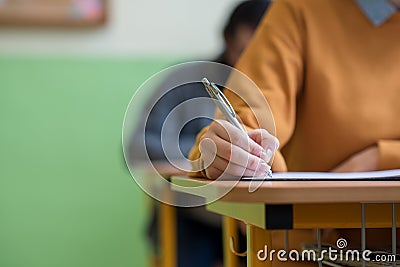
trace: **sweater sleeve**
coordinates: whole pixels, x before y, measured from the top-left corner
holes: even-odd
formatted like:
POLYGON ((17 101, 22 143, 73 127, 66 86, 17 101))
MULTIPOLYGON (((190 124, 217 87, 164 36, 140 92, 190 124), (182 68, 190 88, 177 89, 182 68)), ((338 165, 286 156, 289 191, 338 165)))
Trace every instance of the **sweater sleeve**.
POLYGON ((378 168, 379 170, 400 169, 400 140, 380 140, 378 143, 379 157, 378 164, 378 168))
MULTIPOLYGON (((303 62, 304 30, 302 26, 301 12, 294 5, 296 1, 278 0, 271 7, 256 32, 251 42, 236 65, 236 69, 248 76, 250 80, 254 82, 263 97, 252 97, 256 94, 247 88, 239 85, 242 83, 232 83, 232 87, 241 87, 241 91, 224 90, 225 94, 235 109, 238 116, 248 129, 263 128, 276 135, 280 142, 280 149, 286 145, 294 131, 296 114, 296 100, 303 83, 303 62), (271 128, 271 122, 274 117, 276 130, 271 128), (263 117, 269 117, 270 121, 266 121, 263 117)), ((278 151, 275 155, 272 167, 273 171, 288 171, 283 155, 278 151)), ((199 143, 200 138, 208 129, 204 129, 197 137, 197 141, 190 154, 190 160, 200 158, 199 143)), ((201 176, 200 172, 190 174, 194 176, 201 176)))

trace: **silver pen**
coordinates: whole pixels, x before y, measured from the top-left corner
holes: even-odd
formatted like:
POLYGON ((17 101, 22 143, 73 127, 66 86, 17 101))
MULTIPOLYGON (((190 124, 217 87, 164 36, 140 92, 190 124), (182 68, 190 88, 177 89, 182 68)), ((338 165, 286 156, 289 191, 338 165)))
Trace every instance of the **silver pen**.
MULTIPOLYGON (((202 82, 204 85, 206 90, 212 99, 216 100, 215 102, 217 106, 229 122, 242 131, 247 134, 246 130, 238 120, 235 112, 232 106, 228 100, 222 92, 215 84, 215 83, 208 81, 208 79, 203 77, 202 82)), ((267 175, 272 178, 272 172, 269 168, 269 170, 267 170, 267 175)))

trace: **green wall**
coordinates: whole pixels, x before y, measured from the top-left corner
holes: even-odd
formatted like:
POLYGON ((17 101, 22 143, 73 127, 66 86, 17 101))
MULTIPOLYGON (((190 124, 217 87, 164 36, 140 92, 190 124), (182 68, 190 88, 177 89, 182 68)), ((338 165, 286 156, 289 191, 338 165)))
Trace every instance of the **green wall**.
POLYGON ((171 60, 81 59, 8 57, 3 55, 0 59, 0 261, 0 267, 93 266, 147 266, 149 252, 145 237, 149 200, 131 178, 123 160, 121 144, 121 129, 125 109, 134 92, 148 77, 169 64, 171 60))

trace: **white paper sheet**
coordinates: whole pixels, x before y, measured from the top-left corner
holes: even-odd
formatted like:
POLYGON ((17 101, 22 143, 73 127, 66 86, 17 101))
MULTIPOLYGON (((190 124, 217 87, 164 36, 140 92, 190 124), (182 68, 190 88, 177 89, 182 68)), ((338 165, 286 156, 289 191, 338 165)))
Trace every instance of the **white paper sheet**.
POLYGON ((366 172, 350 172, 342 173, 320 172, 273 172, 272 178, 256 177, 243 177, 242 180, 297 180, 400 180, 400 169, 393 170, 382 171, 366 172))

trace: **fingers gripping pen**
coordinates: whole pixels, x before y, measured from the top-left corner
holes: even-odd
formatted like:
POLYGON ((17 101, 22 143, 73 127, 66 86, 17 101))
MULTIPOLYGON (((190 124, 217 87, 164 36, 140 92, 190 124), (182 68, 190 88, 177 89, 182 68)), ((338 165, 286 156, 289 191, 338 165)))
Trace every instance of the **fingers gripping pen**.
MULTIPOLYGON (((212 99, 214 99, 217 106, 228 121, 236 127, 242 131, 247 134, 246 130, 238 120, 235 112, 232 106, 228 100, 225 96, 213 82, 209 82, 207 78, 203 78, 202 81, 204 85, 206 90, 212 99)), ((268 171, 267 169, 267 175, 272 178, 272 173, 270 168, 268 171)), ((272 157, 272 155, 267 155, 268 159, 272 157)), ((269 149, 268 152, 271 153, 269 149)))

